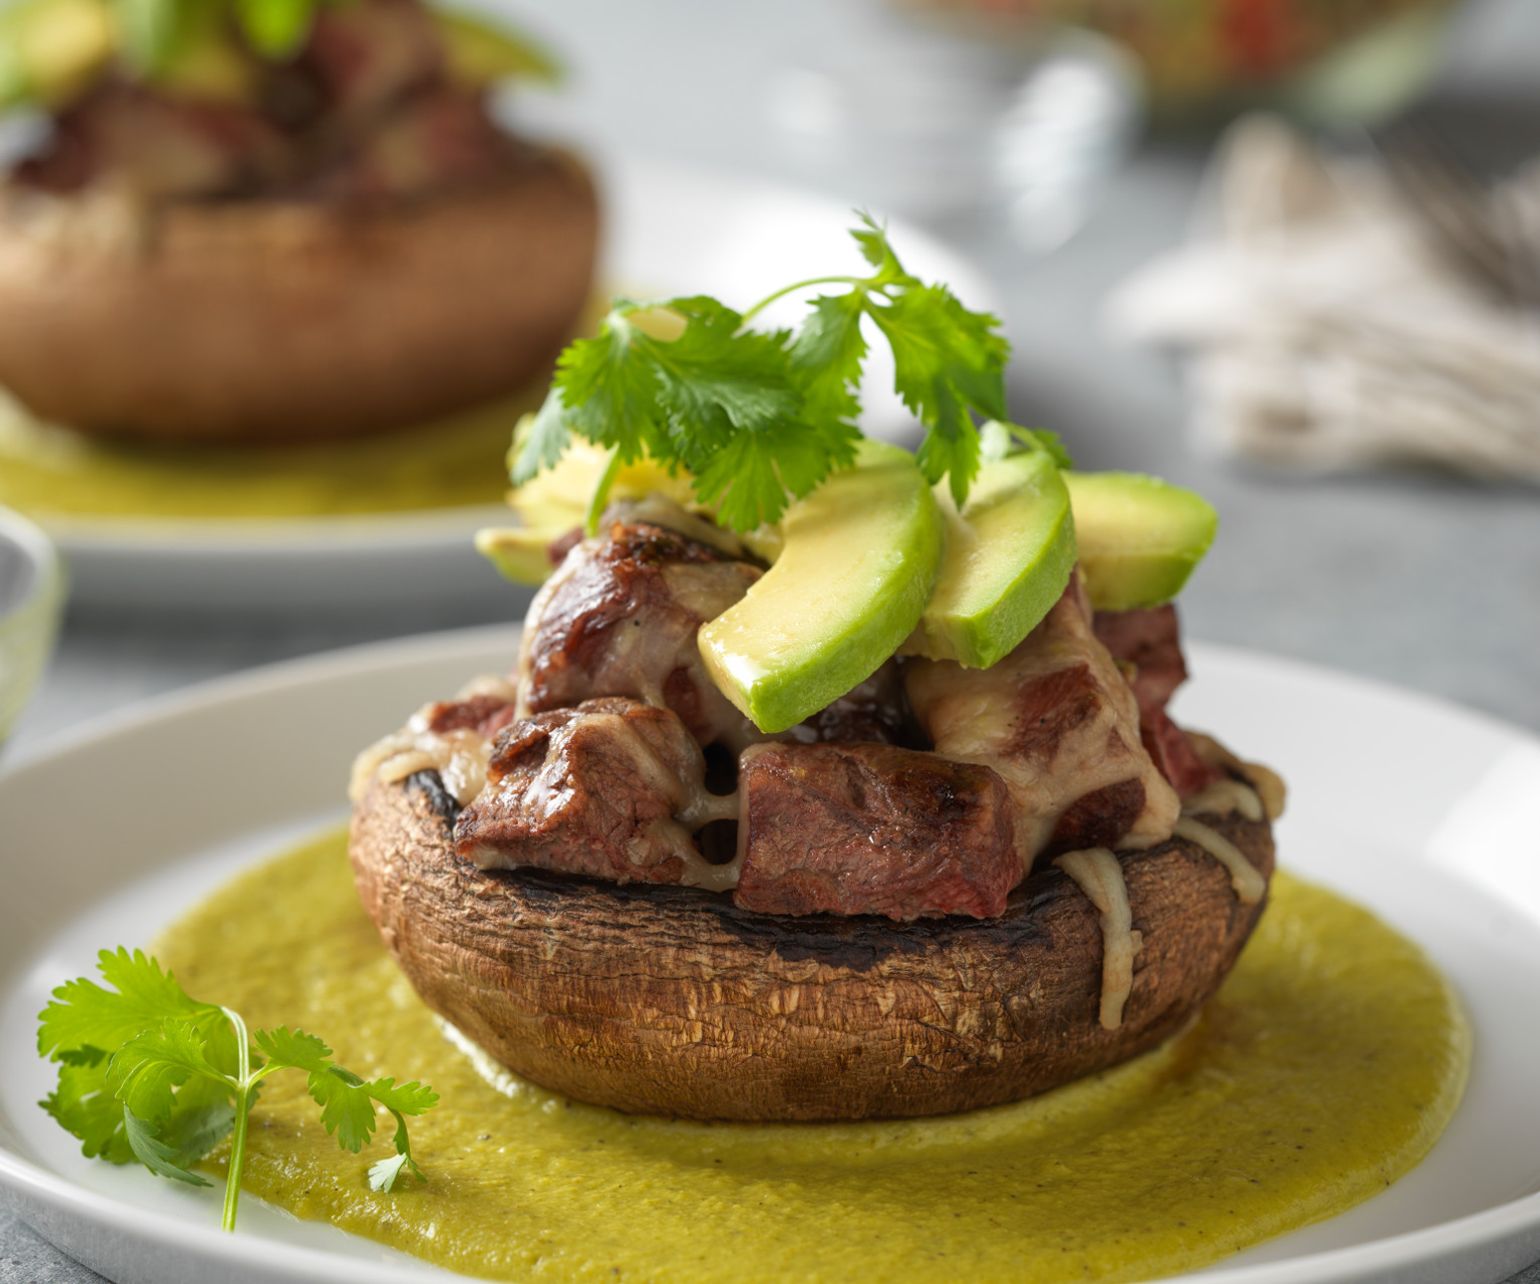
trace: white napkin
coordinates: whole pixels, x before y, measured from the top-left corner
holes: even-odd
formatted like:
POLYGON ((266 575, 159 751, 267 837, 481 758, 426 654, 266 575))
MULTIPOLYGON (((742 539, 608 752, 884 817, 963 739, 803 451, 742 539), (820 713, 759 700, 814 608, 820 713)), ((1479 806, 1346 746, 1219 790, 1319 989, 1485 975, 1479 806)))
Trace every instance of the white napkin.
MULTIPOLYGON (((1237 123, 1222 142, 1206 187, 1199 230, 1187 246, 1144 267, 1115 292, 1110 303, 1110 323, 1124 336, 1191 349, 1194 425, 1201 442, 1221 451, 1307 472, 1345 471, 1393 460, 1435 464, 1481 478, 1517 477, 1540 483, 1540 317, 1501 307, 1443 260, 1388 178, 1370 163, 1328 160, 1277 119, 1256 116, 1237 123)), ((1540 169, 1530 169, 1498 194, 1518 217, 1533 217, 1540 208, 1540 169)))

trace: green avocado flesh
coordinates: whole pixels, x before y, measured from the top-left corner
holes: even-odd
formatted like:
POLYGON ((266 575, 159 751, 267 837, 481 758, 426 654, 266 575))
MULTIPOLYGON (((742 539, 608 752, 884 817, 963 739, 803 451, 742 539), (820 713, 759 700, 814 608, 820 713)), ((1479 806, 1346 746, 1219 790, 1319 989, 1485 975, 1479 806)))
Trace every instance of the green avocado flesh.
POLYGON ((0 10, 0 107, 28 101, 52 107, 66 100, 110 61, 115 38, 111 17, 101 0, 23 0, 0 10))
MULTIPOLYGON (((21 0, 0 10, 0 106, 27 101, 54 108, 68 101, 113 62, 122 43, 120 6, 101 0, 21 0)), ((562 71, 550 55, 522 35, 464 13, 434 10, 432 15, 444 42, 450 75, 462 85, 481 86, 512 77, 549 84, 559 81, 562 71)), ((218 22, 218 12, 211 7, 190 24, 183 39, 153 78, 158 90, 182 97, 244 102, 252 96, 251 64, 218 22)))
POLYGON ((1121 472, 1087 473, 1064 473, 1071 501, 1081 568, 1095 609, 1117 611, 1159 605, 1175 597, 1213 542, 1218 520, 1215 509, 1195 493, 1147 475, 1121 472))
POLYGON ((934 490, 946 523, 946 546, 936 586, 915 634, 906 645, 905 651, 978 669, 990 667, 1015 648, 1045 615, 1065 589, 1076 559, 1076 542, 1068 492, 1053 461, 1044 453, 1027 453, 985 462, 960 513, 944 483, 934 490))
POLYGON ((784 548, 774 564, 737 604, 699 630, 699 648, 716 686, 763 731, 775 733, 793 726, 863 681, 897 650, 918 623, 934 585, 943 547, 942 518, 932 493, 908 452, 878 441, 862 441, 854 467, 829 478, 809 496, 792 504, 782 521, 784 548))
MULTIPOLYGON (((301 1074, 275 1074, 252 1110, 244 1189, 299 1218, 322 1221, 477 1278, 529 1281, 858 1281, 885 1282, 1142 1280, 1193 1269, 1376 1196, 1432 1147, 1461 1097, 1470 1038, 1450 987, 1415 945, 1337 895, 1277 874, 1258 929, 1214 1000, 1160 1050, 1023 1103, 947 1117, 818 1125, 717 1125, 629 1116, 575 1102, 508 1075, 495 1088, 445 1036, 405 980, 357 900, 341 832, 250 869, 169 929, 154 950, 193 995, 230 1005, 255 1026, 296 1025, 323 1036, 352 1071, 430 1082, 442 1102, 409 1125, 412 1145, 428 1181, 404 1180, 388 1195, 368 1188, 366 1166, 390 1153, 388 1117, 365 1152, 350 1155, 327 1133, 301 1074)), ((218 1191, 199 1191, 188 1219, 218 1224, 218 1191)), ((207 1166, 218 1177, 224 1149, 207 1166)))
POLYGON ((475 547, 503 577, 515 583, 538 586, 551 574, 552 567, 548 551, 555 536, 550 531, 519 527, 482 529, 475 535, 475 547))
POLYGON ((450 73, 462 85, 481 86, 512 77, 543 84, 557 84, 563 75, 560 66, 547 52, 527 38, 500 25, 487 22, 462 12, 434 9, 431 14, 445 43, 450 73))

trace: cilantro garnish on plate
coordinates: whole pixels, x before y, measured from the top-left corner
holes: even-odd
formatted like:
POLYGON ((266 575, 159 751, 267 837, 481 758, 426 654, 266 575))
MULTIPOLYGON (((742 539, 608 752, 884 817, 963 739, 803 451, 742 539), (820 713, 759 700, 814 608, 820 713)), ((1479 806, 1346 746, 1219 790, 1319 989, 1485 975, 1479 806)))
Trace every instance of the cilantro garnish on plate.
POLYGON ((84 976, 60 985, 39 1017, 38 1052, 60 1066, 57 1087, 40 1105, 82 1143, 82 1153, 122 1165, 138 1160, 157 1175, 199 1187, 212 1184, 192 1168, 227 1137, 231 1138, 223 1211, 223 1228, 234 1229, 250 1111, 263 1080, 282 1070, 303 1071, 325 1127, 345 1149, 356 1154, 374 1136, 379 1106, 395 1119, 394 1155, 370 1166, 367 1179, 372 1189, 389 1192, 404 1170, 423 1180, 410 1149, 405 1116, 423 1114, 439 1097, 427 1085, 384 1078, 367 1081, 331 1061, 331 1049, 315 1035, 282 1027, 249 1035, 243 1019, 232 1010, 191 998, 154 958, 121 948, 99 953, 98 968, 109 989, 84 976))

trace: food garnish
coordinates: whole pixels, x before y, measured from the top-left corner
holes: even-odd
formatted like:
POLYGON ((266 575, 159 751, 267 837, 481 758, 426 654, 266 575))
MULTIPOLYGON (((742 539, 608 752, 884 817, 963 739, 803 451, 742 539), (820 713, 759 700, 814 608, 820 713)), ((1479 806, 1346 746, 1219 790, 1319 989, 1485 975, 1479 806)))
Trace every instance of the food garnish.
POLYGON ((908 453, 887 443, 864 439, 858 446, 856 463, 790 506, 781 527, 785 546, 769 570, 736 602, 699 628, 698 648, 715 686, 763 731, 782 732, 851 690, 897 650, 914 628, 931 596, 942 554, 942 518, 930 490, 908 453))
POLYGON ((1064 473, 1075 515, 1080 563, 1094 606, 1101 610, 1118 611, 1154 606, 1174 598, 1213 542, 1219 521, 1214 508, 1198 494, 1148 475, 1124 472, 1064 473))
POLYGON ((1005 421, 1003 370, 1009 348, 993 315, 968 309, 943 285, 925 283, 902 267, 883 227, 865 213, 851 233, 872 271, 864 276, 813 277, 782 288, 741 313, 702 295, 645 304, 618 299, 597 336, 567 346, 544 406, 519 424, 509 458, 518 527, 481 531, 476 545, 511 580, 542 583, 578 528, 595 538, 611 504, 682 506, 770 570, 716 618, 701 622, 698 647, 715 685, 762 733, 785 732, 870 676, 896 652, 985 670, 1016 649, 1066 591, 1078 558, 1092 601, 1147 606, 1172 598, 1214 536, 1214 511, 1195 494, 1134 474, 1083 474, 1088 540, 1076 549, 1082 508, 1068 484, 1072 462, 1056 435, 1005 421), (864 438, 856 423, 868 331, 882 335, 892 349, 896 390, 925 430, 915 453, 864 438), (817 294, 800 328, 770 332, 749 329, 752 319, 778 298, 833 285, 846 292, 817 294), (1142 539, 1137 518, 1149 507, 1157 518, 1154 536, 1142 539))
MULTIPOLYGON (((131 78, 158 87, 172 86, 192 90, 228 89, 241 73, 224 24, 231 26, 256 56, 276 62, 291 58, 302 48, 321 9, 339 4, 340 0, 218 0, 214 3, 189 4, 182 0, 22 0, 0 13, 0 107, 27 103, 54 105, 115 59, 131 78)), ((462 84, 484 84, 511 76, 549 83, 560 79, 560 66, 538 45, 500 22, 494 25, 463 11, 433 11, 452 76, 462 84)))
POLYGON ((512 479, 520 485, 557 462, 575 436, 611 451, 589 509, 591 530, 605 506, 616 471, 644 457, 692 476, 694 493, 724 527, 742 532, 779 519, 790 498, 805 496, 831 473, 855 461, 860 373, 868 347, 861 322, 868 318, 893 350, 896 390, 926 430, 915 461, 931 484, 946 479, 958 505, 965 501, 980 461, 980 434, 972 415, 1005 419, 1003 371, 1010 348, 994 316, 966 308, 945 285, 924 283, 901 265, 882 226, 863 213, 852 235, 873 271, 865 276, 817 276, 781 288, 741 313, 706 295, 654 302, 617 299, 596 337, 576 341, 561 354, 551 393, 513 456, 512 479), (746 327, 768 305, 789 294, 822 286, 845 286, 845 292, 816 295, 811 313, 796 330, 758 331, 746 327))
POLYGON ((395 1119, 394 1155, 370 1165, 367 1181, 372 1189, 388 1193, 404 1171, 425 1180, 411 1153, 405 1117, 432 1109, 439 1097, 428 1085, 384 1077, 368 1081, 331 1061, 332 1051, 320 1038, 296 1028, 257 1029, 252 1035, 236 1011, 191 998, 154 957, 122 947, 100 952, 97 967, 110 989, 82 976, 53 990, 53 1000, 39 1015, 38 1052, 60 1066, 57 1087, 40 1105, 82 1143, 82 1153, 120 1165, 137 1160, 159 1176, 200 1187, 212 1184, 192 1168, 227 1137, 231 1138, 222 1218, 223 1229, 234 1230, 250 1112, 264 1080, 281 1069, 305 1071, 309 1094, 321 1109, 323 1124, 343 1148, 356 1154, 374 1136, 379 1106, 395 1119))

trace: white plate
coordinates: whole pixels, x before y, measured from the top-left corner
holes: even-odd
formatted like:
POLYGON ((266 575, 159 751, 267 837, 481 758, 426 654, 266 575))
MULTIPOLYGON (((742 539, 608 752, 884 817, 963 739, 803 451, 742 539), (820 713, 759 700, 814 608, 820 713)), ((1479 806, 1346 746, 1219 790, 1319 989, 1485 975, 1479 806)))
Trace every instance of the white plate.
MULTIPOLYGON (((507 518, 504 509, 467 509, 377 517, 233 522, 54 519, 48 527, 70 561, 75 599, 117 606, 164 605, 186 610, 350 609, 471 602, 501 582, 469 545, 470 534, 488 521, 507 518)), ((859 270, 859 253, 846 234, 853 214, 839 202, 790 188, 635 158, 615 157, 600 165, 606 231, 599 279, 603 288, 656 296, 706 292, 743 308, 776 288, 814 273, 859 270)), ((915 227, 895 222, 890 227, 904 263, 923 278, 945 281, 971 307, 996 310, 999 296, 967 260, 915 227)), ((879 435, 901 435, 910 419, 891 391, 891 363, 875 352, 867 364, 872 406, 865 426, 879 435)), ((770 324, 784 324, 800 315, 796 300, 764 313, 770 324)))
MULTIPOLYGON (((470 674, 508 667, 515 637, 507 628, 446 634, 354 650, 256 672, 121 714, 0 775, 0 842, 7 857, 0 909, 0 1179, 32 1222, 64 1249, 124 1284, 140 1281, 412 1280, 444 1275, 366 1241, 244 1201, 239 1236, 218 1232, 216 1201, 142 1172, 86 1160, 36 1105, 51 1077, 34 1053, 34 1017, 54 983, 88 971, 101 945, 142 943, 241 864, 342 813, 339 802, 352 753, 426 698, 451 692, 470 674)), ((1366 903, 1426 947, 1459 987, 1475 1024, 1476 1054, 1468 1097, 1427 1162, 1382 1195, 1342 1216, 1262 1245, 1203 1275, 1210 1284, 1273 1284, 1374 1279, 1495 1282, 1540 1256, 1540 1113, 1533 1102, 1540 1038, 1533 997, 1540 989, 1540 857, 1534 813, 1540 794, 1540 741, 1488 719, 1365 681, 1236 651, 1198 645, 1180 713, 1192 726, 1217 728, 1240 750, 1274 763, 1292 784, 1292 804, 1277 833, 1285 863, 1366 903)))

